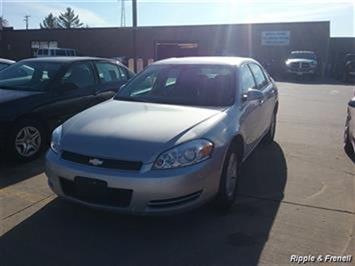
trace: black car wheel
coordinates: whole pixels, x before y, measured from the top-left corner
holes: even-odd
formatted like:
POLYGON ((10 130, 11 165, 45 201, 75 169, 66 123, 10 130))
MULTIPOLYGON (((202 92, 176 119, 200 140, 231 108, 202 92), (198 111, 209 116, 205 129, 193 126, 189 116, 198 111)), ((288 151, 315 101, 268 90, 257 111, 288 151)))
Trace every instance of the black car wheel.
POLYGON ((350 139, 349 128, 347 127, 345 131, 344 142, 345 142, 344 147, 345 152, 349 155, 352 156, 354 155, 354 150, 352 145, 350 141, 350 139))
POLYGON ((235 200, 238 184, 240 173, 239 164, 240 166, 238 155, 235 148, 232 146, 229 150, 225 159, 219 187, 219 191, 215 202, 218 209, 223 210, 227 210, 232 207, 235 200))
POLYGON ((10 138, 9 145, 8 149, 13 158, 19 161, 30 161, 36 158, 40 155, 44 148, 47 141, 47 135, 46 131, 41 123, 31 120, 20 120, 15 126, 12 131, 10 138))

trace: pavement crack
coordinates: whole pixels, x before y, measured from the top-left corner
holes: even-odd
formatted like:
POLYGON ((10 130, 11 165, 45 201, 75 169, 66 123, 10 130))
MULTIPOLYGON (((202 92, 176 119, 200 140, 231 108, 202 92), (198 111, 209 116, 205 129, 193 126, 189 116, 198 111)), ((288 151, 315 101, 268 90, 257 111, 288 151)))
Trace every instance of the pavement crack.
POLYGON ((3 221, 7 219, 10 218, 15 215, 29 208, 30 208, 35 205, 48 199, 54 195, 55 194, 52 194, 35 202, 30 204, 30 205, 27 206, 3 218, 0 219, 3 221))

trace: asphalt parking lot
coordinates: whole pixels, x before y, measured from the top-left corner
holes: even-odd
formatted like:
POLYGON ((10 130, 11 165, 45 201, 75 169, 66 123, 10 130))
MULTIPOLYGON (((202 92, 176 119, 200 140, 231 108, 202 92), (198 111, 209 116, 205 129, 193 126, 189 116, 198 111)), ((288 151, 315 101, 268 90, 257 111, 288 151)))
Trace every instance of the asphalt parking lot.
POLYGON ((15 265, 231 265, 288 264, 291 255, 354 255, 355 245, 354 235, 355 227, 355 167, 353 161, 344 153, 342 141, 347 102, 351 98, 354 86, 320 81, 307 84, 279 82, 280 105, 275 143, 269 146, 261 146, 252 154, 243 167, 237 203, 230 213, 221 213, 208 206, 186 214, 164 217, 133 217, 98 211, 67 203, 59 199, 49 190, 44 173, 43 158, 31 163, 20 165, 5 163, 0 164, 0 262, 0 266, 15 265))

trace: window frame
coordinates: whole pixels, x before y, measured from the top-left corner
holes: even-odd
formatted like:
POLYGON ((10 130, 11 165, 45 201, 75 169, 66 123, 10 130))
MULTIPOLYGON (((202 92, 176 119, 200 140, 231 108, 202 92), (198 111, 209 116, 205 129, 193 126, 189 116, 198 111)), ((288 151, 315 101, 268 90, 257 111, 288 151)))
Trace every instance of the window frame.
POLYGON ((111 84, 119 82, 126 83, 129 79, 127 72, 128 71, 124 71, 120 65, 110 61, 100 60, 94 60, 93 63, 95 70, 98 82, 101 85, 111 84), (101 64, 107 64, 115 66, 117 68, 120 75, 120 80, 116 81, 103 82, 101 78, 100 77, 100 72, 97 64, 101 64), (126 80, 123 80, 121 75, 123 72, 124 76, 125 74, 126 80))
MULTIPOLYGON (((80 88, 80 87, 76 90, 75 91, 89 88, 93 88, 98 85, 98 77, 95 69, 91 60, 84 60, 82 61, 76 61, 69 64, 64 68, 62 73, 58 79, 59 84, 63 84, 63 79, 65 75, 69 70, 69 69, 78 64, 87 64, 93 76, 94 82, 92 85, 90 85, 83 87, 80 88)), ((93 89, 92 90, 93 92, 93 89)))
POLYGON ((248 70, 251 75, 252 78, 254 82, 254 88, 251 89, 257 89, 257 85, 255 77, 249 66, 250 62, 244 62, 239 68, 239 79, 238 77, 239 83, 238 81, 239 87, 239 94, 238 94, 240 98, 240 101, 242 104, 246 103, 242 100, 244 94, 247 92, 243 92, 241 84, 242 82, 242 78, 241 76, 242 72, 242 68, 244 67, 248 70))
POLYGON ((263 67, 257 63, 255 62, 250 62, 249 61, 248 66, 254 78, 254 79, 256 85, 256 89, 260 90, 261 91, 265 90, 270 84, 270 80, 269 79, 265 73, 263 67), (257 66, 260 70, 266 82, 261 88, 257 83, 255 75, 251 67, 251 65, 253 65, 257 66))

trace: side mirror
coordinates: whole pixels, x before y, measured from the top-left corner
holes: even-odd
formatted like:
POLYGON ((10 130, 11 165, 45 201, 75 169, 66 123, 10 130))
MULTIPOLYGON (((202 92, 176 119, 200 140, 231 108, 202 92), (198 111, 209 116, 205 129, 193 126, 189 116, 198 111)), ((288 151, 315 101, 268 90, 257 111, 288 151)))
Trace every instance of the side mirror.
POLYGON ((352 108, 355 108, 355 100, 352 100, 348 102, 348 106, 352 108))
POLYGON ((264 99, 264 95, 261 91, 256 89, 250 89, 252 88, 248 89, 247 93, 243 94, 242 99, 242 101, 249 101, 262 100, 264 99))
POLYGON ((67 83, 62 83, 61 86, 60 86, 63 91, 68 91, 75 90, 79 88, 76 84, 69 82, 65 82, 67 83))

